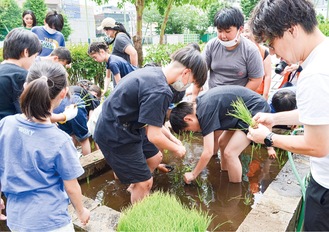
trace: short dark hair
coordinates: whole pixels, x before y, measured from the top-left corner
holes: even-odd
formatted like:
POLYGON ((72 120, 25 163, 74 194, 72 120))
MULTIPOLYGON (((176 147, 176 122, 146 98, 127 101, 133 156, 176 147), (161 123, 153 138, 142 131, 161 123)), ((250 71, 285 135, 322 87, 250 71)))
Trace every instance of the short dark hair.
POLYGON ((254 9, 250 19, 250 26, 253 33, 257 42, 263 42, 267 40, 271 41, 276 38, 282 38, 285 31, 293 26, 298 24, 304 29, 307 34, 313 32, 317 24, 317 22, 315 10, 311 2, 307 0, 261 0, 254 9))
POLYGON ((193 103, 189 102, 180 102, 177 106, 173 108, 171 112, 169 117, 170 123, 172 128, 175 133, 179 133, 185 129, 188 125, 184 120, 184 117, 189 114, 193 114, 193 103))
POLYGON ((218 28, 216 29, 220 29, 224 30, 228 29, 232 26, 239 28, 244 25, 244 17, 242 13, 238 8, 232 7, 228 7, 220 10, 215 14, 214 19, 214 26, 218 28))
POLYGON ((287 89, 288 90, 284 90, 284 87, 283 89, 278 91, 273 95, 272 100, 272 104, 273 108, 275 111, 276 112, 288 111, 296 109, 296 104, 297 106, 296 100, 296 96, 295 92, 292 91, 287 89))
MULTIPOLYGON (((22 18, 24 18, 24 16, 28 14, 31 15, 33 21, 32 25, 33 27, 36 26, 37 23, 35 14, 34 13, 32 10, 25 10, 22 14, 22 18)), ((23 26, 26 27, 26 24, 24 20, 23 21, 23 26)))
POLYGON ((64 67, 58 63, 53 62, 44 60, 44 61, 35 62, 29 70, 26 81, 27 84, 23 91, 20 97, 20 103, 21 109, 28 119, 32 119, 33 117, 39 120, 43 120, 45 117, 49 117, 51 114, 51 101, 56 98, 61 91, 67 86, 68 86, 67 73, 64 67))
POLYGON ((97 85, 92 84, 92 85, 89 86, 88 91, 92 91, 96 93, 97 97, 97 98, 101 98, 102 92, 101 88, 97 85))
POLYGON ((88 54, 90 55, 95 53, 100 52, 101 49, 105 51, 109 50, 108 49, 108 45, 107 47, 106 43, 102 42, 94 42, 92 43, 91 43, 88 49, 88 54))
POLYGON ((62 60, 66 62, 66 64, 70 64, 72 61, 71 54, 70 52, 67 48, 63 47, 57 47, 59 48, 55 48, 51 53, 50 56, 57 56, 59 60, 62 60))
POLYGON ((3 45, 3 59, 5 60, 10 59, 14 59, 19 60, 21 57, 25 49, 27 49, 29 56, 31 56, 37 53, 40 53, 42 49, 41 43, 38 38, 37 35, 30 31, 22 28, 15 28, 9 32, 5 38, 3 45))
POLYGON ((171 59, 172 61, 176 61, 180 63, 186 67, 186 68, 191 69, 195 82, 195 83, 198 87, 202 87, 204 84, 207 78, 207 73, 208 69, 207 64, 204 58, 198 50, 197 50, 192 46, 187 46, 185 47, 180 49, 175 52, 171 55, 171 59))
POLYGON ((61 32, 64 26, 64 19, 62 15, 63 14, 58 14, 57 11, 49 11, 46 16, 45 18, 45 22, 47 23, 49 27, 58 31, 61 32))

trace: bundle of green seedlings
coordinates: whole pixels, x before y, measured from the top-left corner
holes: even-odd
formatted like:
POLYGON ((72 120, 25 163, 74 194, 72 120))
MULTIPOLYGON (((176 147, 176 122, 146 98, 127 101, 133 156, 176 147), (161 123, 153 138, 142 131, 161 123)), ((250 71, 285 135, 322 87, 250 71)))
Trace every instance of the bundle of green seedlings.
POLYGON ((248 125, 255 129, 258 128, 258 124, 252 117, 251 113, 246 106, 242 98, 238 97, 237 100, 232 102, 231 105, 233 107, 233 111, 227 113, 228 116, 232 116, 243 121, 244 122, 248 125))
MULTIPOLYGON (((91 103, 90 103, 93 99, 92 100, 88 94, 87 94, 77 102, 76 101, 75 106, 79 108, 83 108, 91 105, 91 103)), ((80 96, 83 94, 83 91, 81 91, 80 96)))
POLYGON ((122 211, 116 230, 117 231, 169 231, 207 231, 208 228, 213 218, 208 212, 204 212, 195 208, 189 208, 181 203, 174 195, 160 191, 155 191, 154 193, 146 197, 141 201, 129 206, 122 211))

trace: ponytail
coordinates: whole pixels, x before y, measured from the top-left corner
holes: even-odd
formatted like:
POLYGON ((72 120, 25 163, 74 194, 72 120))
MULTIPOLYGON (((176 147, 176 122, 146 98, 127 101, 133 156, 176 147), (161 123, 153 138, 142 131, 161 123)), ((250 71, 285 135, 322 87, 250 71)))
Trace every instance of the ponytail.
POLYGON ((46 117, 52 116, 51 115, 52 100, 56 98, 61 91, 68 85, 67 77, 67 73, 64 67, 58 63, 56 63, 49 61, 40 61, 32 65, 27 76, 26 85, 22 94, 21 93, 20 101, 21 109, 28 119, 35 118, 39 120, 44 121, 46 117))

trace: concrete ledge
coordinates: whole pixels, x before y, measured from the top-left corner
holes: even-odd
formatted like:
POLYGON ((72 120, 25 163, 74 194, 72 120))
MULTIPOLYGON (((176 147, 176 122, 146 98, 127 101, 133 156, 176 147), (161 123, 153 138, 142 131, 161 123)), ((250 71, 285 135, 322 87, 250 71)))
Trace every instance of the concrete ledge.
POLYGON ((110 232, 115 231, 120 215, 120 212, 114 210, 106 206, 102 206, 98 204, 98 203, 91 199, 86 197, 83 197, 83 205, 91 211, 91 218, 89 222, 86 226, 83 226, 75 213, 75 211, 71 203, 68 208, 68 209, 71 216, 76 231, 82 231, 101 232, 99 231, 110 232))
MULTIPOLYGON (((302 195, 300 186, 293 172, 289 160, 287 162, 278 175, 269 186, 259 202, 254 209, 252 209, 240 226, 237 231, 241 232, 270 231, 294 231, 298 217, 302 200, 302 195)), ((309 171, 309 157, 298 155, 293 155, 294 162, 301 178, 303 178, 309 171)))
POLYGON ((82 180, 87 178, 97 172, 105 168, 107 165, 106 161, 101 151, 99 150, 96 151, 91 153, 87 155, 80 158, 80 162, 85 171, 85 173, 81 176, 77 179, 79 180, 82 180))
MULTIPOLYGON (((91 218, 89 222, 86 226, 83 226, 78 218, 71 203, 68 208, 70 214, 76 231, 85 231, 98 232, 102 231, 107 232, 115 231, 120 215, 120 212, 114 210, 106 206, 102 206, 97 202, 92 199, 83 196, 83 205, 91 211, 91 218)), ((83 175, 78 178, 79 180, 83 180, 96 173, 100 171, 105 169, 107 165, 106 161, 103 155, 100 150, 98 150, 80 158, 80 162, 85 171, 83 175)))

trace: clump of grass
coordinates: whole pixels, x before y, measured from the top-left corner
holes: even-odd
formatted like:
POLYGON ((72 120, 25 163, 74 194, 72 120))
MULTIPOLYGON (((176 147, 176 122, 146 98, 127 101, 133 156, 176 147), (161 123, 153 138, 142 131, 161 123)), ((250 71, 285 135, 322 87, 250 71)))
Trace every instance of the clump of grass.
POLYGON ((117 231, 206 231, 213 218, 206 213, 199 211, 194 208, 190 209, 180 203, 175 196, 168 193, 158 191, 145 198, 141 201, 130 206, 122 211, 117 227, 117 231))
POLYGON ((241 120, 253 128, 258 128, 258 123, 254 120, 253 119, 251 113, 246 106, 242 98, 238 97, 237 100, 232 102, 231 105, 233 107, 233 111, 227 113, 228 116, 232 116, 241 120))

